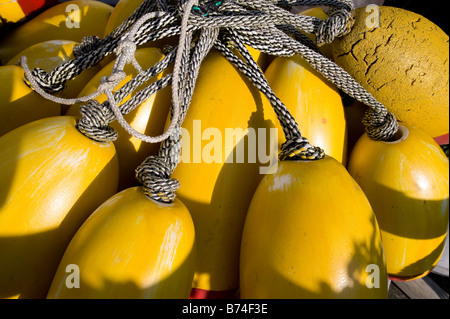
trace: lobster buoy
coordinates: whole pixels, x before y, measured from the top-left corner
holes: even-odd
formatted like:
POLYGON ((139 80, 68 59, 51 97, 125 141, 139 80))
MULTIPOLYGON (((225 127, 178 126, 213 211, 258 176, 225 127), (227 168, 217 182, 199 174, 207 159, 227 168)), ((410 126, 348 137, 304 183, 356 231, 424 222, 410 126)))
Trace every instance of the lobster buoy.
POLYGON ((24 81, 24 72, 21 67, 12 65, 0 66, 0 83, 3 83, 0 87, 0 136, 1 136, 23 125, 39 119, 61 115, 61 105, 57 103, 48 100, 42 97, 27 86, 24 81))
POLYGON ((147 198, 140 187, 133 187, 122 191, 106 201, 84 222, 69 244, 60 263, 47 297, 60 299, 81 298, 98 299, 110 298, 180 299, 189 297, 193 278, 195 259, 195 233, 192 219, 185 205, 176 198, 172 204, 162 204, 147 198))
POLYGON ((117 191, 118 173, 118 163, 113 143, 98 143, 84 136, 77 130, 75 118, 58 116, 39 120, 22 126, 0 137, 0 298, 45 298, 63 253, 74 234, 88 216, 102 203, 117 191))
MULTIPOLYGON (((27 63, 30 69, 39 68, 47 72, 51 71, 62 64, 75 58, 73 51, 74 47, 80 43, 67 40, 49 40, 31 46, 20 52, 9 61, 6 65, 13 65, 20 61, 22 56, 27 56, 27 63)), ((94 66, 85 70, 79 75, 66 83, 66 87, 63 92, 58 95, 65 98, 73 98, 77 97, 81 90, 86 84, 100 69, 98 66, 94 66)))
MULTIPOLYGON (((151 144, 145 142, 127 133, 118 122, 114 121, 110 125, 120 134, 114 143, 116 147, 120 165, 119 188, 121 190, 137 185, 134 172, 137 166, 141 164, 144 159, 151 155, 156 155, 159 149, 160 143, 151 144)), ((125 120, 139 133, 151 136, 158 136, 163 132, 165 123, 169 112, 171 100, 171 92, 169 86, 160 90, 151 96, 129 113, 124 116, 125 120)), ((144 70, 151 67, 164 58, 163 53, 157 48, 142 48, 135 51, 135 58, 144 70)), ((96 91, 101 82, 102 78, 111 74, 114 66, 114 62, 110 62, 87 83, 78 96, 86 96, 96 91)), ((134 77, 138 74, 133 65, 129 64, 124 67, 124 72, 128 75, 125 79, 121 81, 114 91, 115 93, 134 77)), ((117 105, 120 105, 124 103, 146 86, 159 79, 168 72, 166 71, 161 74, 154 76, 151 81, 146 82, 131 93, 126 97, 117 105)), ((80 104, 74 104, 68 109, 67 114, 73 116, 80 116, 80 104)), ((108 98, 103 94, 95 99, 101 103, 108 98)))
POLYGON ((0 41, 0 63, 4 64, 21 51, 33 45, 44 41, 61 39, 70 40, 81 43, 83 38, 89 36, 97 36, 102 39, 105 26, 113 8, 113 7, 105 3, 99 1, 79 0, 67 1, 69 2, 60 3, 44 11, 37 16, 12 30, 0 41))
POLYGON ((180 181, 181 186, 177 193, 178 198, 186 205, 191 213, 196 231, 198 258, 193 283, 192 298, 230 298, 234 296, 239 285, 239 253, 242 230, 249 203, 262 174, 270 172, 270 164, 276 164, 277 144, 275 122, 265 117, 259 91, 248 80, 244 80, 239 71, 219 53, 213 49, 202 63, 191 103, 182 126, 182 144, 181 161, 171 176, 180 181), (257 154, 273 154, 273 156, 262 157, 257 154), (271 135, 274 143, 269 145, 271 135))
POLYGON ((240 260, 240 292, 243 299, 262 298, 266 299, 279 298, 287 299, 342 298, 350 299, 363 298, 387 298, 388 279, 380 232, 374 213, 368 200, 359 186, 338 161, 326 155, 323 159, 312 161, 284 161, 279 163, 278 171, 274 174, 264 176, 254 195, 249 208, 243 232, 240 260))
MULTIPOLYGON (((303 59, 297 55, 289 58, 282 57, 278 57, 274 59, 268 68, 265 73, 267 80, 274 92, 285 105, 297 121, 303 135, 308 137, 308 139, 311 143, 320 147, 329 155, 335 158, 342 163, 345 163, 347 150, 347 128, 343 104, 341 97, 336 87, 316 71, 303 59)), ((284 137, 282 127, 276 121, 279 132, 278 134, 280 147, 284 141, 284 137)), ((270 104, 267 103, 268 112, 272 112, 270 104)))
POLYGON ((359 83, 391 112, 399 121, 421 129, 433 137, 448 140, 449 126, 449 52, 449 36, 434 23, 423 16, 404 9, 386 6, 374 6, 371 11, 364 8, 358 8, 352 12, 355 19, 351 32, 341 37, 336 38, 331 44, 334 61, 345 70, 359 83))
POLYGON ((42 10, 54 4, 58 3, 58 0, 29 0, 25 1, 21 0, 2 0, 0 3, 0 28, 4 26, 11 25, 21 22, 25 20, 29 17, 42 10))
POLYGON ((439 260, 444 248, 449 219, 449 164, 448 159, 442 150, 432 138, 420 129, 404 124, 399 129, 399 135, 392 141, 383 142, 371 140, 367 135, 363 135, 353 149, 348 166, 349 171, 364 191, 371 203, 379 222, 385 249, 388 273, 392 279, 406 280, 420 278, 429 273, 439 260))

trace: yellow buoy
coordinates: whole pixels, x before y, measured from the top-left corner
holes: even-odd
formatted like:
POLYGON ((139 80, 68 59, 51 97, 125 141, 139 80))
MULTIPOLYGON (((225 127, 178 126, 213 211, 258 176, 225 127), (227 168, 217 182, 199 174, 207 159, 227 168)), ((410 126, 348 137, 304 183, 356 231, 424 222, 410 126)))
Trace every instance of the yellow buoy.
POLYGON ((147 198, 140 187, 133 187, 116 194, 99 207, 86 221, 72 239, 60 263, 47 297, 63 299, 72 298, 124 298, 163 299, 188 298, 191 289, 195 260, 195 235, 194 226, 188 210, 177 198, 173 204, 161 204, 147 198))
POLYGON ((44 10, 48 6, 56 4, 59 0, 29 0, 25 1, 19 0, 0 0, 0 28, 8 26, 12 26, 17 23, 19 23, 27 19, 27 17, 31 16, 37 12, 44 10))
POLYGON ((388 281, 380 231, 374 214, 369 202, 361 189, 341 164, 332 157, 327 156, 322 159, 314 161, 288 161, 279 163, 278 171, 274 174, 264 176, 253 197, 244 226, 240 259, 240 287, 241 297, 245 299, 261 298, 268 299, 293 299, 304 298, 308 299, 343 298, 349 299, 364 298, 387 298, 387 287, 388 281))
POLYGON ((2 83, 0 87, 0 136, 24 124, 40 119, 53 116, 57 116, 61 114, 61 108, 60 104, 55 103, 42 97, 27 86, 24 81, 24 72, 21 67, 13 65, 14 66, 0 66, 0 83, 2 83))
POLYGON ((16 129, 0 138, 0 216, 0 298, 16 297, 21 298, 45 298, 60 260, 71 238, 91 212, 117 191, 118 163, 113 143, 98 143, 84 136, 76 129, 74 117, 53 117, 33 122, 16 129))
POLYGON ((79 0, 75 0, 58 4, 46 10, 34 18, 12 30, 0 42, 0 63, 6 63, 18 53, 23 50, 35 44, 49 40, 71 40, 77 42, 81 42, 83 37, 90 36, 97 36, 102 39, 105 26, 113 8, 113 7, 105 3, 99 1, 79 0))
POLYGON ((144 2, 141 0, 119 0, 112 11, 110 16, 106 24, 103 36, 107 36, 118 27, 127 19, 132 15, 132 13, 144 2))
POLYGON ((403 279, 414 279, 426 275, 437 263, 443 251, 448 227, 449 215, 449 160, 434 140, 421 130, 410 126, 401 125, 399 131, 400 135, 396 140, 388 142, 374 141, 363 135, 353 149, 349 163, 349 171, 367 195, 372 205, 380 225, 386 254, 388 272, 392 278, 403 279))
MULTIPOLYGON (((8 65, 16 64, 21 58, 23 56, 27 56, 27 63, 30 69, 39 68, 47 72, 51 71, 58 66, 75 58, 73 51, 74 46, 78 45, 77 42, 65 40, 49 40, 31 46, 20 52, 11 59, 7 64, 8 65)), ((66 88, 58 95, 65 98, 73 98, 77 97, 81 90, 86 84, 100 69, 98 66, 94 66, 85 70, 73 79, 66 82, 66 88)))
MULTIPOLYGON (((347 142, 347 127, 342 99, 336 87, 316 71, 303 59, 299 55, 287 58, 281 57, 275 58, 265 73, 268 82, 275 94, 286 106, 298 123, 301 133, 314 145, 322 148, 326 154, 332 156, 342 163, 346 162, 347 142)), ((277 123, 279 142, 280 147, 285 140, 281 126, 277 123)), ((267 103, 267 113, 272 114, 272 107, 267 103)))
POLYGON ((376 11, 370 9, 367 13, 364 7, 354 10, 355 23, 350 33, 334 40, 331 44, 335 62, 347 71, 359 83, 389 110, 400 121, 423 130, 433 137, 438 137, 449 133, 449 81, 449 38, 447 34, 432 22, 420 15, 404 9, 385 6, 380 6, 376 11))
MULTIPOLYGON (((137 166, 141 164, 144 159, 151 155, 157 155, 160 143, 152 144, 144 142, 139 139, 132 136, 123 129, 116 120, 110 124, 119 134, 118 139, 114 142, 116 147, 120 165, 119 189, 124 189, 132 186, 137 185, 134 172, 137 166)), ((125 120, 138 132, 150 136, 158 136, 163 132, 166 119, 169 112, 171 99, 171 92, 169 86, 159 91, 155 94, 151 96, 131 112, 124 116, 125 120)), ((164 56, 158 48, 143 48, 137 50, 135 56, 140 65, 144 70, 151 67, 164 58, 164 56)), ((111 62, 93 77, 80 92, 79 96, 85 96, 96 91, 101 82, 102 77, 107 76, 111 74, 115 63, 111 62)), ((138 74, 131 64, 125 65, 124 72, 128 75, 125 79, 121 81, 114 91, 116 92, 138 74)), ((143 84, 126 97, 119 105, 123 104, 145 87, 167 74, 167 72, 163 72, 143 84)), ((80 105, 72 105, 67 112, 68 115, 76 116, 80 115, 79 111, 80 105)), ((106 96, 104 94, 95 99, 101 103, 106 100, 106 96)))
POLYGON ((275 123, 264 114, 262 101, 258 90, 247 80, 218 52, 212 50, 202 63, 191 103, 182 126, 182 149, 181 160, 171 177, 179 180, 181 185, 176 194, 188 208, 192 215, 196 230, 198 257, 193 285, 193 298, 232 297, 239 285, 238 279, 240 239, 245 216, 254 190, 263 174, 270 172, 270 165, 276 166, 277 142, 275 123), (271 135, 273 147, 269 149, 271 135))

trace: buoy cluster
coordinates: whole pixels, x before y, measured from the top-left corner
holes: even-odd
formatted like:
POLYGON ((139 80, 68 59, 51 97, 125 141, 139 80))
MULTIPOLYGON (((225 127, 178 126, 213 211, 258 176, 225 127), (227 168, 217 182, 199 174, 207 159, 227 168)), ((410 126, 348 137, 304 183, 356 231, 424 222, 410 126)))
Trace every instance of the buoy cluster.
MULTIPOLYGON (((171 177, 179 182, 175 200, 165 203, 149 198, 144 192, 137 167, 150 156, 157 156, 162 143, 150 144, 130 135, 116 120, 110 124, 119 136, 113 141, 94 140, 78 129, 81 114, 87 106, 77 102, 69 107, 42 97, 27 80, 19 60, 25 55, 30 69, 39 68, 47 72, 75 58, 77 46, 88 36, 102 38, 114 31, 143 1, 122 0, 114 7, 98 1, 75 0, 53 5, 24 22, 0 5, 0 17, 8 29, 0 43, 0 298, 217 298, 268 299, 327 298, 372 299, 388 297, 388 280, 413 280, 427 275, 440 260, 448 230, 449 206, 449 160, 437 141, 448 143, 448 36, 428 19, 403 9, 380 6, 379 25, 367 28, 367 13, 362 7, 351 12, 355 20, 351 32, 318 49, 358 81, 398 119, 400 129, 388 140, 373 140, 364 131, 365 104, 350 98, 300 56, 276 57, 248 48, 276 96, 283 102, 310 143, 323 149, 325 156, 312 159, 278 155, 284 148, 285 132, 267 97, 215 48, 202 61, 190 104, 181 127, 181 157, 171 177), (66 10, 70 4, 84 14, 66 10)), ((123 118, 140 134, 156 136, 167 130, 171 117, 172 91, 169 85, 150 96, 123 118)), ((116 66, 113 54, 66 83, 65 89, 56 96, 70 98, 92 95, 116 66)), ((178 45, 178 38, 170 37, 137 47, 134 58, 144 70, 165 59, 168 48, 178 45)), ((122 97, 118 105, 139 97, 138 91, 165 76, 163 72, 122 97)), ((139 73, 129 64, 114 92, 118 92, 139 73)), ((326 20, 328 16, 319 8, 303 13, 326 20)), ((99 106, 108 99, 104 93, 94 99, 99 106)), ((168 177, 162 167, 157 176, 168 177)))

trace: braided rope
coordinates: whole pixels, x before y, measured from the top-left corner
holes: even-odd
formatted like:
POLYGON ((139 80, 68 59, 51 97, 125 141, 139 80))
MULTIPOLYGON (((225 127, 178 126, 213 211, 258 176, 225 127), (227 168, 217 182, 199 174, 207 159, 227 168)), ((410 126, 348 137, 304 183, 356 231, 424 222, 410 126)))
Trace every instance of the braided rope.
POLYGON ((348 33, 353 25, 352 9, 354 3, 350 0, 170 0, 144 0, 132 15, 110 34, 103 39, 88 36, 75 50, 76 58, 47 73, 40 69, 29 70, 25 58, 21 59, 28 80, 33 88, 43 96, 63 104, 86 103, 80 110, 82 116, 78 124, 79 131, 96 141, 109 141, 117 139, 117 133, 108 125, 116 119, 128 133, 146 142, 153 143, 162 142, 159 155, 151 156, 136 169, 136 177, 143 186, 145 194, 150 198, 162 202, 169 203, 173 201, 180 182, 169 178, 178 164, 181 148, 181 127, 193 94, 201 63, 213 46, 218 50, 246 76, 269 100, 283 129, 286 140, 278 157, 282 160, 313 160, 323 158, 325 152, 319 147, 313 146, 301 133, 295 120, 286 107, 273 92, 260 69, 245 46, 250 46, 264 53, 279 56, 290 56, 298 54, 314 68, 346 93, 370 107, 363 122, 370 137, 379 140, 387 140, 398 130, 398 123, 392 114, 346 72, 319 52, 318 46, 348 33), (167 131, 157 137, 149 137, 135 131, 122 116, 135 108, 151 95, 168 85, 172 85, 171 123, 167 131), (79 74, 113 52, 117 55, 112 74, 104 78, 97 91, 88 96, 75 99, 60 99, 49 94, 62 90, 65 82, 79 74), (149 69, 143 70, 134 57, 136 46, 171 36, 179 36, 179 45, 168 51, 165 58, 149 69), (311 16, 295 15, 289 12, 292 6, 307 5, 325 6, 329 17, 324 21, 311 16), (123 104, 118 105, 123 99, 151 78, 167 69, 173 63, 173 73, 150 84, 123 104), (115 93, 111 92, 125 76, 123 69, 125 65, 131 63, 139 73, 115 93), (106 93, 108 100, 100 104, 92 99, 106 93), (316 34, 316 43, 312 41, 302 32, 316 34))

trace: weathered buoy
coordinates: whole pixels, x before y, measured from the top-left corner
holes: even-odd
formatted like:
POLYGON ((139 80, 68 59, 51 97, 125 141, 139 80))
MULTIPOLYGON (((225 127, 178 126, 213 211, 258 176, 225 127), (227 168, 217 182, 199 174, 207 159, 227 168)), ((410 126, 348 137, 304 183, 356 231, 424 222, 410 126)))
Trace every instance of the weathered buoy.
POLYGON ((404 9, 385 6, 379 6, 377 10, 366 12, 365 7, 354 10, 355 23, 350 33, 334 40, 331 44, 334 61, 348 72, 359 83, 401 121, 411 126, 420 128, 433 137, 447 136, 448 142, 449 124, 449 81, 449 54, 448 35, 436 25, 425 17, 404 9))

